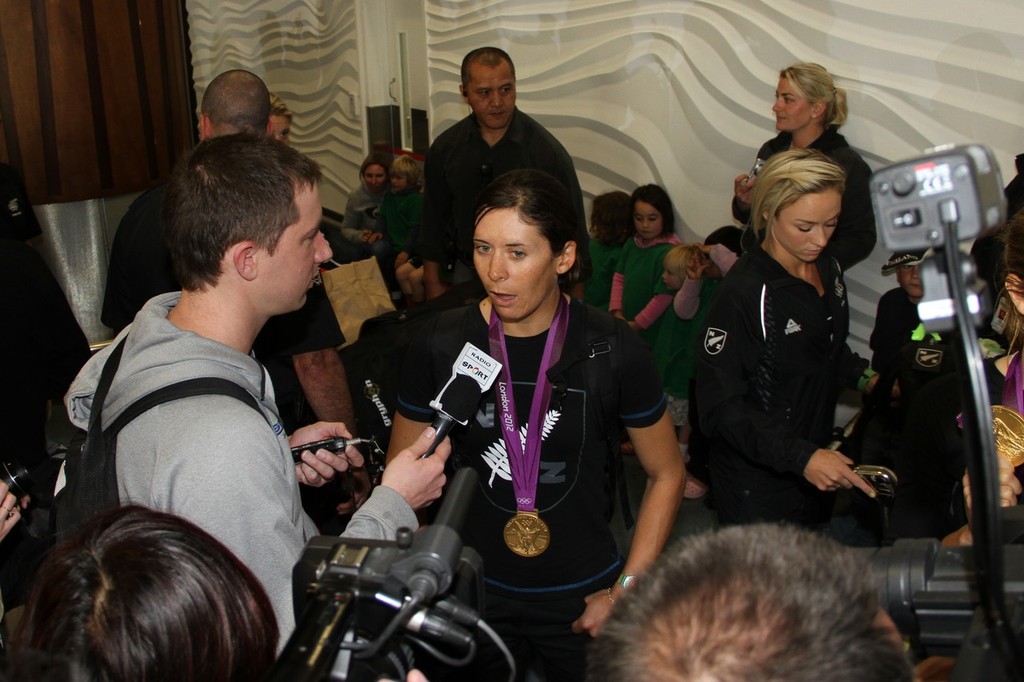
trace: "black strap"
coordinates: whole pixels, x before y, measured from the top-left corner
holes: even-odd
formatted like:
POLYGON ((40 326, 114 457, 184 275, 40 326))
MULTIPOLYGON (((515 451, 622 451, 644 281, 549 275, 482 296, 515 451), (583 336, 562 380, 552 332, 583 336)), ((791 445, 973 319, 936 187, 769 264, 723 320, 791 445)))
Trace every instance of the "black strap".
POLYGON ((257 399, 237 382, 217 377, 203 377, 188 379, 163 387, 145 395, 128 406, 106 429, 102 429, 102 414, 104 402, 120 363, 125 339, 121 339, 105 363, 93 398, 88 430, 84 445, 78 455, 69 451, 66 466, 67 484, 61 495, 63 502, 57 506, 57 528, 60 538, 66 537, 75 527, 96 514, 119 503, 119 494, 116 470, 117 437, 121 429, 140 415, 157 405, 188 397, 206 395, 225 395, 243 402, 259 413, 270 424, 257 399))
POLYGON ((92 406, 88 428, 89 434, 102 425, 101 417, 103 404, 119 365, 127 338, 126 335, 114 348, 104 365, 97 387, 93 397, 92 406))
POLYGON ((102 439, 102 407, 120 363, 127 335, 116 345, 104 364, 93 400, 86 437, 76 463, 74 453, 69 452, 66 467, 67 483, 62 496, 66 500, 64 505, 58 507, 57 523, 59 532, 64 535, 92 515, 110 506, 110 500, 118 501, 115 461, 104 456, 105 449, 100 447, 102 439))
POLYGON ((201 377, 181 381, 154 391, 142 397, 125 409, 104 432, 104 438, 116 437, 120 430, 139 415, 160 404, 174 401, 182 398, 205 395, 226 395, 245 403, 258 412, 270 423, 256 399, 251 393, 234 381, 217 377, 201 377))

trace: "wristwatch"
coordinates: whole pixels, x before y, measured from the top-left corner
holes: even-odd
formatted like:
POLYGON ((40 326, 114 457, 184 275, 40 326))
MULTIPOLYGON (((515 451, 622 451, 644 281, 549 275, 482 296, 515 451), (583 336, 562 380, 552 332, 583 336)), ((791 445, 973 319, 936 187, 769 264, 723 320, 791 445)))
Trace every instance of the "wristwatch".
POLYGON ((621 574, 616 582, 624 589, 628 589, 634 585, 638 579, 638 576, 632 575, 621 574))

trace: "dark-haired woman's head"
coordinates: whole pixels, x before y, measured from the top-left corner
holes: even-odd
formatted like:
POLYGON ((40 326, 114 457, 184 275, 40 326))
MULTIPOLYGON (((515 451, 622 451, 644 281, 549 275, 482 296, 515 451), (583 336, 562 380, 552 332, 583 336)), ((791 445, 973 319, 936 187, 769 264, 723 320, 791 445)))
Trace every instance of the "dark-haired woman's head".
POLYGON ((360 167, 360 179, 368 191, 372 194, 379 194, 385 191, 387 188, 391 164, 390 158, 383 154, 374 152, 369 154, 364 160, 360 167))
POLYGON ((635 189, 631 197, 634 225, 637 235, 645 239, 649 239, 672 234, 675 228, 672 202, 667 193, 662 187, 654 184, 646 184, 635 189))
POLYGON ((513 210, 522 222, 534 226, 550 246, 553 255, 562 254, 572 244, 573 261, 570 268, 559 276, 558 282, 563 290, 568 291, 579 279, 581 266, 575 255, 575 243, 577 231, 577 217, 569 192, 556 178, 542 171, 530 169, 507 172, 489 184, 480 194, 475 211, 474 224, 478 226, 483 219, 493 212, 505 209, 513 210))
POLYGON ((227 548, 201 529, 178 517, 140 507, 122 507, 97 516, 53 552, 36 573, 14 648, 38 650, 68 656, 97 680, 259 680, 269 671, 275 658, 278 632, 272 606, 257 579, 227 548))

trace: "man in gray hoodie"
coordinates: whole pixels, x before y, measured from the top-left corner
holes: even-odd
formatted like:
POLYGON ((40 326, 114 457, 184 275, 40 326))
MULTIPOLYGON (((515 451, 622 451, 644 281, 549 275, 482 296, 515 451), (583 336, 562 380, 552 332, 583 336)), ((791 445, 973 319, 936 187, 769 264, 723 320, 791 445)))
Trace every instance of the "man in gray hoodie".
MULTIPOLYGON (((263 366, 251 356, 252 341, 269 317, 299 308, 330 249, 320 232, 319 169, 315 162, 270 137, 240 134, 212 138, 201 143, 172 174, 163 203, 162 227, 182 290, 152 299, 114 343, 126 337, 122 360, 103 406, 103 423, 110 424, 125 408, 147 393, 190 377, 221 377, 239 384, 258 400, 262 415, 236 399, 222 395, 195 396, 158 405, 130 422, 118 435, 116 467, 120 502, 140 504, 186 517, 226 544, 258 577, 271 597, 284 643, 294 628, 290 580, 292 568, 316 528, 300 506, 299 483, 320 486, 339 472, 362 465, 362 457, 353 446, 337 455, 325 450, 303 451, 300 464, 293 463, 290 447, 351 434, 342 422, 319 422, 285 435, 275 403, 273 386, 263 366)), ((416 445, 386 467, 382 483, 349 523, 346 536, 391 540, 399 526, 417 527, 414 511, 439 497, 444 482, 443 465, 450 448, 445 443, 434 458, 418 459, 434 435, 428 428, 416 445)), ((65 401, 73 424, 86 429, 100 373, 110 353, 109 347, 91 359, 71 386, 65 401)))

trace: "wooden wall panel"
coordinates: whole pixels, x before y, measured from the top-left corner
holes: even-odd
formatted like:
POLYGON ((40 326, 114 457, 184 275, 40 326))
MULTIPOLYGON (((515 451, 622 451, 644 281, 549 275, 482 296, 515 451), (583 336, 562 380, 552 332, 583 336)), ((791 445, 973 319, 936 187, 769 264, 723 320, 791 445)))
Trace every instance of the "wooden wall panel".
POLYGON ((190 95, 191 86, 184 48, 181 2, 162 2, 158 0, 0 0, 0 158, 20 170, 35 205, 120 195, 145 189, 162 183, 180 154, 194 144, 194 117, 190 95))

